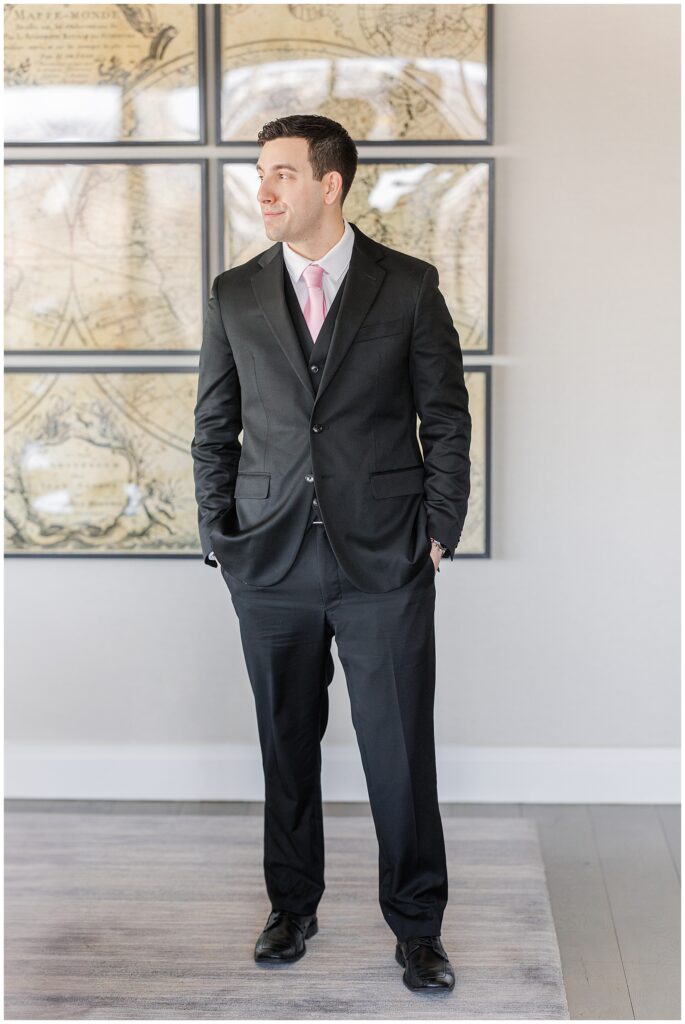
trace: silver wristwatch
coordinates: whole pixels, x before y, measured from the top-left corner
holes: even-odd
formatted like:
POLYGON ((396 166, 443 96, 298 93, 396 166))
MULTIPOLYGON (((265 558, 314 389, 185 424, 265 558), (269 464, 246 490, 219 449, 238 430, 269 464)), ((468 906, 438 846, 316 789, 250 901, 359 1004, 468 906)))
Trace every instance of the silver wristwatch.
POLYGON ((435 539, 431 537, 431 541, 432 547, 437 547, 441 552, 441 557, 436 567, 436 571, 440 573, 440 566, 439 562, 445 554, 449 553, 449 549, 444 545, 435 539))

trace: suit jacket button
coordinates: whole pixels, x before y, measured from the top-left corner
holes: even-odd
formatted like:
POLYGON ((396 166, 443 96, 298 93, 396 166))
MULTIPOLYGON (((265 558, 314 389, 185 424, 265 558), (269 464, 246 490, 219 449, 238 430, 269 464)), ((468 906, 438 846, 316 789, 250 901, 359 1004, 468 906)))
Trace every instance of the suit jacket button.
POLYGON ((309 474, 307 476, 306 474, 305 480, 308 482, 312 482, 315 480, 314 479, 313 475, 309 474))
POLYGON ((313 432, 320 432, 324 429, 322 424, 314 424, 312 428, 313 432))

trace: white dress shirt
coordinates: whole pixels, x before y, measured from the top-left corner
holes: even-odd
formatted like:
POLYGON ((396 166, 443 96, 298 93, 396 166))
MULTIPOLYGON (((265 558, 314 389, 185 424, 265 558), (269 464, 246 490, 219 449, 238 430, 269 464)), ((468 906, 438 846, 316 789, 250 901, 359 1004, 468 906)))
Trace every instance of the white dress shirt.
POLYGON ((284 261, 290 275, 298 300, 303 312, 309 295, 306 282, 302 275, 304 270, 311 264, 315 263, 324 269, 322 284, 326 305, 326 312, 330 309, 345 274, 349 267, 355 235, 348 221, 344 219, 344 231, 340 240, 319 259, 311 260, 294 251, 286 241, 282 243, 284 261))

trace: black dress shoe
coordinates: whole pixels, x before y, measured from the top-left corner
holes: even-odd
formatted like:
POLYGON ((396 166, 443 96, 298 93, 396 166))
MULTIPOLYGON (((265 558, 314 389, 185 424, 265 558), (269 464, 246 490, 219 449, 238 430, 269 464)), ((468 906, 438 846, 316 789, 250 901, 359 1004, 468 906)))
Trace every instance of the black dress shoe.
POLYGON ((317 915, 299 915, 288 911, 272 910, 266 924, 255 945, 254 957, 256 962, 268 964, 293 962, 300 959, 307 952, 304 940, 318 933, 317 915))
POLYGON ((404 942, 398 942, 396 946, 396 961, 405 968, 403 979, 405 985, 412 990, 421 989, 430 989, 453 990, 455 983, 455 975, 439 936, 412 938, 404 942))

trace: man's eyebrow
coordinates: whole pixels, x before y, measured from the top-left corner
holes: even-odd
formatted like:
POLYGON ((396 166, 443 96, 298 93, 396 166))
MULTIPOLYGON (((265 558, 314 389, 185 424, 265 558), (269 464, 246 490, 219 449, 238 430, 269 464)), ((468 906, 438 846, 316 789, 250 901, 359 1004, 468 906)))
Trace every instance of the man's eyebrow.
MULTIPOLYGON (((273 165, 273 169, 286 169, 291 170, 297 172, 299 168, 297 168, 292 165, 286 163, 277 164, 273 165)), ((258 163, 255 168, 258 170, 264 170, 258 163)))

